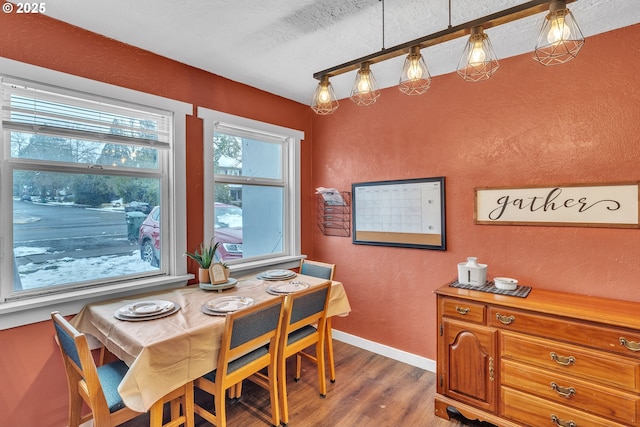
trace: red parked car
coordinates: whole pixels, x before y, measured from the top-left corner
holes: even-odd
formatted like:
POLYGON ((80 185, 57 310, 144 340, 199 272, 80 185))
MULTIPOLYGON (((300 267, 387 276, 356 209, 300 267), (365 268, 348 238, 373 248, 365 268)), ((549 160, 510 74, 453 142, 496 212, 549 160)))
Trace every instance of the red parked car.
MULTIPOLYGON (((218 255, 225 261, 242 258, 242 209, 236 206, 216 202, 215 205, 214 241, 221 243, 218 250, 218 255)), ((159 266, 160 252, 160 208, 155 206, 140 226, 139 235, 139 242, 141 259, 149 263, 154 266, 159 266)))

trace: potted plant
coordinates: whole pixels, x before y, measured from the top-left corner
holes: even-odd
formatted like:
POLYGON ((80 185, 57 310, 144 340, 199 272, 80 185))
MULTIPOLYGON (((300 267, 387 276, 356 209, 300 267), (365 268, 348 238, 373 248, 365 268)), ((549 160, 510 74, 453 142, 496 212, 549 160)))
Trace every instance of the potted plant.
POLYGON ((209 270, 211 264, 216 257, 217 250, 220 244, 219 242, 214 242, 212 238, 209 245, 201 243, 199 250, 197 249, 193 252, 185 252, 186 255, 195 261, 199 266, 199 283, 210 283, 209 270))

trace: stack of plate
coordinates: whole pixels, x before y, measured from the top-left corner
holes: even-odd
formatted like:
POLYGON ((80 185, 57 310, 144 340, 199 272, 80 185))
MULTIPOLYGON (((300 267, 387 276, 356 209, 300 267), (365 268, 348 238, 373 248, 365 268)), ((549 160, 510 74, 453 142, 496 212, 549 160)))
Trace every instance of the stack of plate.
POLYGON ((113 315, 120 320, 133 321, 153 320, 170 315, 176 312, 180 309, 180 306, 170 301, 164 300, 149 300, 145 301, 140 301, 128 304, 117 310, 113 315))
POLYGON ((288 294, 306 289, 309 287, 309 284, 307 283, 295 281, 291 281, 287 283, 275 283, 268 286, 267 292, 271 294, 278 295, 288 294))
POLYGON ((211 315, 225 315, 248 307, 254 305, 255 302, 252 298, 243 296, 227 296, 213 299, 205 303, 202 307, 202 312, 211 315))
POLYGON ((237 279, 233 278, 229 278, 226 282, 219 284, 214 285, 210 283, 200 283, 198 287, 204 290, 215 290, 219 291, 229 289, 235 287, 237 283, 237 279))
POLYGON ((296 273, 289 270, 278 269, 280 270, 269 270, 261 273, 257 275, 257 278, 263 280, 277 281, 286 280, 296 277, 296 273))

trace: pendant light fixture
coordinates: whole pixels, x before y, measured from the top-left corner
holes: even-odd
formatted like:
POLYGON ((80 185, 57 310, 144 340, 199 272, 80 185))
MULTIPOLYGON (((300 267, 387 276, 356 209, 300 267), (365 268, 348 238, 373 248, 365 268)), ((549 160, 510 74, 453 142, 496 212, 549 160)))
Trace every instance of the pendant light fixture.
POLYGON ((492 28, 548 11, 534 54, 534 59, 545 65, 561 64, 574 58, 584 43, 584 38, 571 13, 565 5, 579 0, 531 0, 471 21, 455 25, 451 24, 451 0, 449 0, 449 24, 447 28, 425 36, 388 48, 384 47, 384 0, 380 0, 382 4, 382 50, 315 73, 313 77, 320 81, 311 106, 317 114, 330 114, 337 109, 337 100, 327 80, 344 73, 359 70, 350 97, 357 105, 367 106, 375 103, 380 94, 380 90, 370 69, 371 65, 407 54, 398 87, 403 93, 411 95, 423 94, 430 88, 431 77, 420 51, 433 46, 463 37, 470 36, 456 70, 464 80, 475 82, 488 79, 498 70, 499 64, 491 43, 484 30, 492 28))
POLYGON ((566 1, 553 1, 549 7, 549 12, 546 16, 538 38, 533 57, 535 60, 546 66, 562 64, 576 57, 578 53, 584 44, 585 40, 570 10, 566 8, 566 1))
POLYGON ((376 81, 370 69, 370 62, 365 62, 361 64, 360 70, 357 73, 355 81, 352 88, 350 99, 358 105, 361 106, 369 106, 376 102, 376 101, 380 95, 380 91, 376 81))
POLYGON ((408 95, 419 95, 423 94, 429 89, 431 82, 431 77, 426 64, 418 46, 413 46, 410 52, 406 58, 404 64, 399 82, 399 90, 408 95))
POLYGON ((320 115, 326 115, 331 114, 337 110, 339 106, 339 104, 332 86, 329 81, 329 77, 325 75, 321 79, 315 92, 312 100, 311 107, 313 111, 320 115))
POLYGON ((457 73, 466 81, 475 82, 488 79, 496 72, 499 66, 494 50, 488 37, 483 31, 481 26, 471 28, 471 34, 466 45, 458 65, 457 73))

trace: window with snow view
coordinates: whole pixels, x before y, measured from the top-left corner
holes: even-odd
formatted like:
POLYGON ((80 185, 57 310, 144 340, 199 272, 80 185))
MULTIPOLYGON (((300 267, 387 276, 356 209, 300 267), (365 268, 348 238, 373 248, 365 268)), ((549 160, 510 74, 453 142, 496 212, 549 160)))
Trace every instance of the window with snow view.
POLYGON ((199 116, 204 122, 205 159, 211 167, 205 169, 205 235, 212 235, 216 242, 220 242, 219 257, 232 266, 256 262, 273 263, 294 258, 300 254, 299 220, 300 212, 299 184, 300 180, 298 168, 300 151, 300 142, 304 136, 303 132, 206 109, 199 108, 199 116))
POLYGON ((0 218, 13 218, 12 223, 2 222, 0 256, 3 266, 2 302, 82 289, 171 274, 171 258, 177 258, 175 248, 160 244, 169 240, 173 210, 171 170, 174 132, 174 112, 42 85, 2 76, 2 176, 2 202, 0 218))

